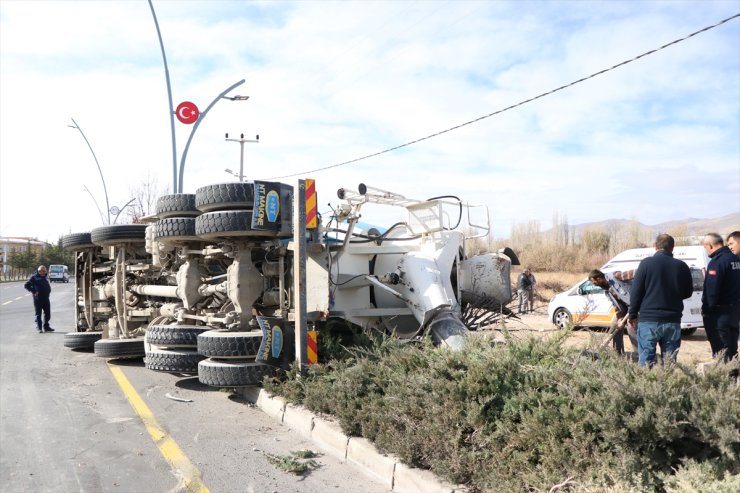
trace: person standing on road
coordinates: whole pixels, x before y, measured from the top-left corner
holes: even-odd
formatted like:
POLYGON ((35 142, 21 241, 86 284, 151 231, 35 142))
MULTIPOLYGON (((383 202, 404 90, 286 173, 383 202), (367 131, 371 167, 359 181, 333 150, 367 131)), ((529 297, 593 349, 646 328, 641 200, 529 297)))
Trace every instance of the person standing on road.
POLYGON ((713 358, 724 352, 723 361, 727 362, 737 355, 740 326, 740 258, 727 247, 723 245, 722 237, 715 233, 710 233, 704 236, 703 245, 710 257, 710 261, 707 267, 702 296, 702 311, 704 326, 711 348, 713 358))
POLYGON ((51 317, 50 302, 50 297, 51 287, 47 277, 47 268, 43 265, 38 267, 37 273, 30 277, 28 281, 24 284, 25 289, 32 293, 35 313, 35 320, 38 333, 47 332, 54 332, 54 329, 49 326, 49 322, 51 317), (42 310, 43 312, 43 325, 42 322, 42 310))
MULTIPOLYGON (((589 280, 595 285, 600 287, 605 290, 605 294, 612 304, 616 311, 611 323, 611 329, 613 333, 612 345, 616 352, 621 355, 624 354, 624 336, 630 301, 631 281, 635 271, 604 273, 596 268, 589 273, 589 280)), ((627 328, 628 335, 633 348, 636 350, 638 346, 635 330, 627 328)))
POLYGON ((740 257, 740 231, 734 231, 727 236, 727 245, 733 254, 740 257))
POLYGON ((517 288, 519 299, 519 314, 526 314, 529 306, 529 298, 530 290, 532 287, 532 278, 530 276, 531 272, 529 268, 526 268, 518 277, 517 288))
POLYGON ((659 234, 656 239, 655 244, 656 254, 641 261, 635 275, 630 296, 628 324, 637 330, 638 353, 640 366, 652 367, 656 360, 656 345, 660 346, 662 358, 670 357, 672 361, 676 361, 681 342, 681 321, 683 310, 683 300, 690 297, 693 291, 693 282, 691 273, 687 264, 674 258, 672 253, 675 245, 675 239, 667 234, 659 234))

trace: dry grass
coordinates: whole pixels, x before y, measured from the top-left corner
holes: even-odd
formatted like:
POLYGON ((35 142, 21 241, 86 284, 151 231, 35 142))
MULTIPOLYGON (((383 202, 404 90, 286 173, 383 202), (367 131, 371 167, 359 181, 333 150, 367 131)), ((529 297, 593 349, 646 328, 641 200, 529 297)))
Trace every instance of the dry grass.
MULTIPOLYGON (((571 287, 583 279, 587 276, 587 272, 581 273, 559 272, 533 272, 537 281, 535 288, 536 303, 547 303, 557 294, 571 287)), ((520 266, 512 270, 512 287, 515 291, 517 279, 523 268, 520 266)))

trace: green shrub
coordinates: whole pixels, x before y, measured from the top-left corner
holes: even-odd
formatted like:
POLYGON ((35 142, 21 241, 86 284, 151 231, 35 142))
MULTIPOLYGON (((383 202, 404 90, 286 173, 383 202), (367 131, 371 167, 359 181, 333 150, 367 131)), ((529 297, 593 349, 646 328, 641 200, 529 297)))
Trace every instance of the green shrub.
POLYGON ((406 464, 428 469, 452 482, 466 484, 475 491, 545 491, 558 484, 565 491, 678 491, 686 485, 711 485, 718 493, 735 485, 740 471, 740 393, 728 375, 728 367, 717 367, 700 376, 692 369, 675 366, 646 370, 610 352, 595 355, 565 346, 561 338, 515 341, 494 347, 482 340, 472 340, 462 352, 437 349, 428 344, 410 345, 386 339, 371 350, 355 350, 350 358, 312 367, 306 377, 270 383, 270 389, 315 411, 334 415, 348 434, 368 437, 382 450, 398 455, 406 464))

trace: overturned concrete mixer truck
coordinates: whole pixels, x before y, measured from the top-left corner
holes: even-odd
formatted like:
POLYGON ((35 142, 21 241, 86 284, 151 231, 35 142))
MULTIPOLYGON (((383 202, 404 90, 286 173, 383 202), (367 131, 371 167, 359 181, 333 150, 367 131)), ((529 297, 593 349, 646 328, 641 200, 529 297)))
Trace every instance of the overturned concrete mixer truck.
POLYGON ((190 194, 170 194, 158 198, 155 215, 144 218, 142 224, 110 225, 68 235, 61 240, 64 248, 75 252, 75 330, 65 334, 64 345, 73 349, 93 349, 97 356, 108 358, 143 358, 147 369, 197 375, 203 384, 227 387, 260 384, 265 374, 295 361, 306 365, 306 333, 320 337, 323 331, 345 329, 380 331, 406 339, 430 335, 436 344, 460 348, 469 332, 511 313, 506 306, 511 300, 510 268, 519 261, 509 248, 496 253, 467 255, 472 240, 489 237, 490 219, 487 207, 470 205, 453 196, 416 200, 361 184, 357 190, 339 189, 339 203, 325 225, 317 215, 313 180, 300 180, 294 193, 294 186, 272 182, 241 182, 207 185, 190 194), (367 203, 399 208, 406 218, 385 228, 360 226, 361 210, 367 203))

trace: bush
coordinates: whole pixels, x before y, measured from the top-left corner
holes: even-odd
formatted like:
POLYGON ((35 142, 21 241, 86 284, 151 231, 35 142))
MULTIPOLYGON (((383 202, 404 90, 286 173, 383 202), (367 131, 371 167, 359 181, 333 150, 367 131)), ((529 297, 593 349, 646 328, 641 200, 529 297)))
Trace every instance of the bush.
POLYGON ((713 368, 703 377, 691 369, 674 366, 645 370, 610 352, 589 357, 562 343, 567 334, 548 340, 513 341, 494 347, 480 339, 472 340, 464 351, 441 350, 428 345, 402 344, 388 338, 371 350, 356 350, 348 360, 313 367, 303 379, 269 383, 268 388, 315 411, 334 415, 348 435, 362 435, 375 442, 379 449, 398 455, 408 465, 429 469, 450 481, 465 484, 475 491, 546 491, 556 485, 567 491, 678 491, 686 485, 711 485, 715 491, 729 491, 740 472, 740 401, 737 388, 728 376, 728 367, 713 368))

